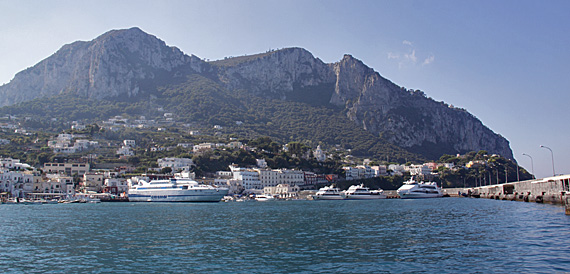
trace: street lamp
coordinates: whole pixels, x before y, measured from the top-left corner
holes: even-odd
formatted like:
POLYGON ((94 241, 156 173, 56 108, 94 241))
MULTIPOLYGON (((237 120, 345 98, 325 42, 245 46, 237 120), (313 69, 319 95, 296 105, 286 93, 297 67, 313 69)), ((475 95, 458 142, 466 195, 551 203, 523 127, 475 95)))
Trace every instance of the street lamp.
POLYGON ((533 176, 534 176, 534 172, 533 159, 530 155, 523 153, 522 155, 529 157, 531 161, 531 167, 533 176))
POLYGON ((543 145, 540 145, 540 148, 544 148, 549 150, 551 152, 552 164, 553 172, 553 176, 555 176, 555 172, 554 161, 553 152, 550 148, 543 145))

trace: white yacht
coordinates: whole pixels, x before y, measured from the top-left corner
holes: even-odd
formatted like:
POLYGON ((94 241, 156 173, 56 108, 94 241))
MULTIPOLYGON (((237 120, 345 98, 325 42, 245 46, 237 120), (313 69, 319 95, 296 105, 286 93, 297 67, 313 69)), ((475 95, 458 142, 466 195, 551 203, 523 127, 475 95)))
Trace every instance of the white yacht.
POLYGON ((185 178, 170 178, 172 179, 157 180, 153 180, 149 182, 142 180, 138 180, 138 183, 132 184, 128 192, 129 201, 133 201, 138 202, 142 201, 155 202, 218 202, 229 192, 229 188, 222 188, 209 185, 201 184, 191 179, 185 178))
POLYGON ((333 187, 332 185, 330 186, 326 186, 322 188, 319 189, 313 197, 314 200, 341 200, 345 199, 345 193, 341 192, 339 188, 333 187))
POLYGON ((256 195, 255 198, 256 201, 270 201, 275 200, 275 197, 271 195, 261 194, 260 195, 256 195))
POLYGON ((443 192, 441 188, 437 186, 436 182, 418 182, 412 178, 410 180, 405 182, 397 191, 398 195, 402 198, 436 198, 443 197, 443 192))
POLYGON ((345 194, 345 199, 350 199, 354 200, 359 199, 386 199, 386 196, 381 189, 377 190, 373 190, 371 191, 368 187, 364 187, 364 186, 365 185, 362 184, 358 185, 353 185, 349 187, 349 189, 344 192, 345 194))

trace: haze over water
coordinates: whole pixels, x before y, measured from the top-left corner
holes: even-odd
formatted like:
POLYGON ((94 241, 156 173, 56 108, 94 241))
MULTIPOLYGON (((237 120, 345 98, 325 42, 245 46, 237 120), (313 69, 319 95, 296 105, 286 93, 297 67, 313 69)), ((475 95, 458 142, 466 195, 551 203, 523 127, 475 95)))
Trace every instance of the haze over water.
POLYGON ((236 202, 208 204, 176 203, 125 203, 30 205, 0 205, 0 271, 7 273, 83 272, 106 273, 190 273, 194 272, 221 273, 309 273, 449 272, 559 272, 570 271, 570 216, 565 215, 562 207, 542 204, 463 198, 445 198, 418 200, 236 202))

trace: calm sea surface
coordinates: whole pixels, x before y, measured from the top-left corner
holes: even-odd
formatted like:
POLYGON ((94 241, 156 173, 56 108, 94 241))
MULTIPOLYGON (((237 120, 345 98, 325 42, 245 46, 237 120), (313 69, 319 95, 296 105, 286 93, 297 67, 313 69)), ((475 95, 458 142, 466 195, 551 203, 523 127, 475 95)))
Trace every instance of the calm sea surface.
POLYGON ((299 201, 241 202, 197 204, 187 203, 121 203, 30 205, 0 205, 0 273, 239 273, 331 273, 434 272, 490 272, 501 273, 524 272, 570 272, 570 216, 566 216, 560 206, 482 199, 455 198, 416 200, 330 201, 299 201))

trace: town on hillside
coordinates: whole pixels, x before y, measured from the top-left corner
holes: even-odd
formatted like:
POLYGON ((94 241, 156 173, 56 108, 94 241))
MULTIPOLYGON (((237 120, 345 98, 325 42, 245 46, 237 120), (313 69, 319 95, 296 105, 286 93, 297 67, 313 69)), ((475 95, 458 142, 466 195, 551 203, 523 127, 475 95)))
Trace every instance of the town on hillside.
POLYGON ((222 134, 224 128, 218 125, 210 129, 215 134, 204 134, 205 129, 195 129, 190 126, 174 129, 155 125, 172 121, 172 114, 165 113, 162 121, 147 120, 143 117, 131 120, 118 116, 99 124, 85 125, 79 122, 71 122, 71 129, 59 134, 27 131, 14 117, 9 117, 0 124, 0 191, 3 197, 29 198, 33 197, 60 198, 65 196, 103 194, 126 198, 131 182, 143 178, 148 180, 178 176, 192 177, 203 183, 230 188, 230 194, 264 193, 286 197, 297 197, 300 191, 317 189, 322 186, 335 184, 345 188, 354 183, 362 183, 375 188, 396 189, 410 176, 419 176, 428 180, 438 181, 442 186, 481 186, 533 177, 509 160, 496 155, 487 155, 486 151, 472 152, 461 155, 444 155, 439 160, 415 164, 411 162, 397 163, 379 159, 361 158, 351 155, 351 150, 337 146, 329 146, 325 149, 318 143, 314 147, 294 141, 283 145, 264 137, 249 139, 240 139, 231 134, 222 134), (130 136, 134 139, 118 139, 130 136))

